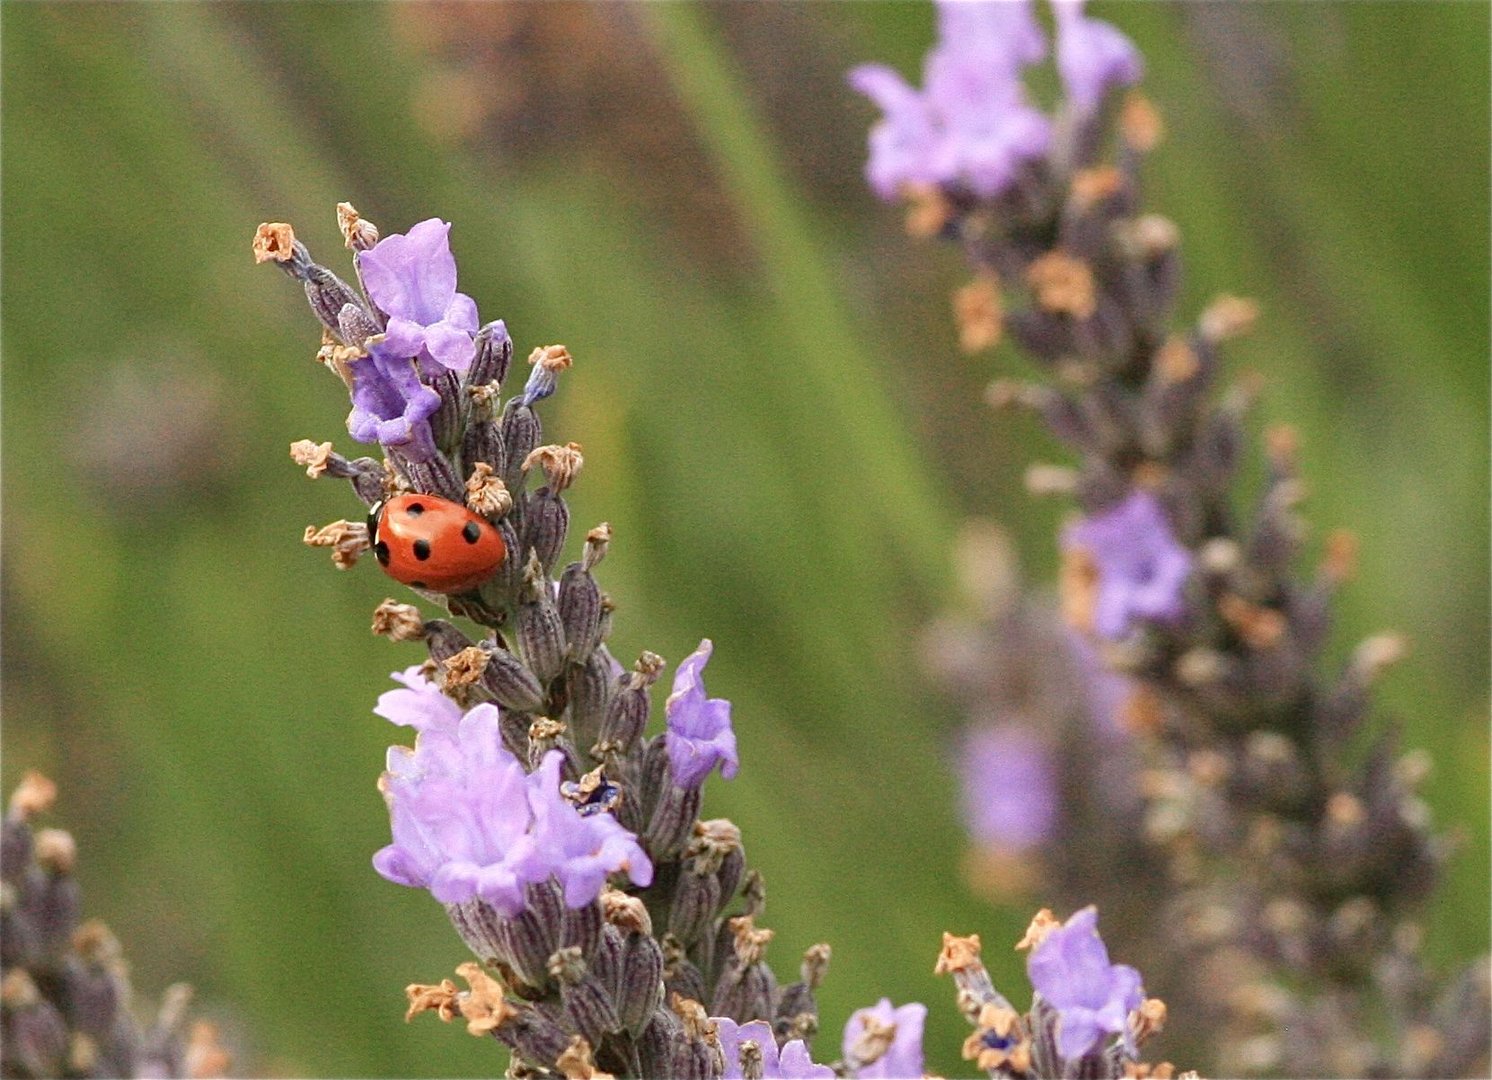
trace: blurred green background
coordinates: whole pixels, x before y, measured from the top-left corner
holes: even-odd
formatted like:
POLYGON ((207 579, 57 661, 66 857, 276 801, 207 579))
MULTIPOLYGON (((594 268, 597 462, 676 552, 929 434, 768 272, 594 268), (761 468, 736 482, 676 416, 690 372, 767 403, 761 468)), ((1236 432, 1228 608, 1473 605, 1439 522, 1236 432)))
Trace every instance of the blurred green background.
MULTIPOLYGON (((374 784, 392 730, 368 712, 391 672, 420 655, 369 635, 370 609, 394 588, 370 562, 342 575, 298 541, 303 526, 356 514, 344 485, 308 482, 285 456, 292 439, 329 438, 348 451, 343 388, 311 361, 318 335, 297 288, 248 254, 259 221, 289 220, 322 261, 345 271, 332 205, 346 198, 389 233, 434 214, 452 221, 462 289, 511 328, 520 351, 562 340, 578 360, 545 414, 548 438, 583 442, 588 465, 571 502, 578 527, 609 519, 618 538, 601 578, 620 605, 613 647, 624 658, 650 647, 676 662, 705 635, 717 642, 709 689, 734 701, 745 766, 734 783, 711 782, 706 810, 736 819, 767 882, 778 971, 815 940, 834 943, 821 1054, 832 1058, 846 1014, 884 994, 930 1004, 929 1068, 961 1074, 952 987, 930 974, 942 929, 982 932, 998 979, 1023 988, 1013 942, 1035 905, 993 909, 955 875, 962 841, 945 745, 958 720, 917 673, 918 629, 951 597, 951 537, 968 514, 993 515, 1017 532, 1032 575, 1049 579, 1058 507, 1022 493, 1023 464, 1054 451, 1031 423, 985 413, 978 394, 990 376, 1023 370, 1016 356, 959 357, 947 298, 964 277, 956 252, 907 240, 859 179, 871 109, 842 85, 851 63, 880 58, 914 74, 933 31, 922 4, 3 5, 4 784, 36 766, 61 783, 60 822, 78 835, 87 907, 123 936, 142 993, 188 979, 242 1050, 242 1071, 277 1075, 495 1075, 493 1047, 435 1022, 402 1025, 403 985, 446 976, 464 951, 431 898, 378 880, 367 862, 388 832, 374 784)), ((1299 425, 1317 530, 1350 525, 1362 538, 1362 574, 1342 600, 1338 657, 1365 632, 1401 628, 1416 651, 1385 683, 1383 704, 1439 762, 1427 799, 1465 842, 1428 920, 1433 956, 1445 963, 1488 947, 1488 9, 1483 5, 1369 3, 1099 7, 1142 46, 1169 135, 1149 166, 1152 201, 1184 229, 1189 313, 1221 290, 1259 297, 1267 315, 1230 361, 1269 377, 1261 419, 1299 425)))

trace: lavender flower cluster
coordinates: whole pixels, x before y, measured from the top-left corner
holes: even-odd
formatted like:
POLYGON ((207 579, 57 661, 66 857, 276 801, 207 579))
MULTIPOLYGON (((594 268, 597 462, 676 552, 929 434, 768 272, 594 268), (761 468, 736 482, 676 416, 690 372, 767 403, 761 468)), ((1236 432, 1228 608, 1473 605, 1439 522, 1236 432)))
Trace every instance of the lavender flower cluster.
POLYGON ((34 771, 23 778, 11 798, 0 829, 0 1074, 14 1078, 177 1077, 197 1080, 226 1075, 231 1060, 220 1043, 216 1026, 206 1021, 188 1021, 192 988, 180 983, 166 990, 155 1018, 143 1026, 134 1015, 135 1002, 119 940, 101 921, 81 919, 81 892, 76 876, 77 845, 70 833, 57 828, 35 829, 33 821, 52 807, 57 793, 54 783, 34 771))
MULTIPOLYGON (((468 988, 449 980, 408 986, 409 1017, 430 1010, 512 1050, 509 1075, 579 1077, 919 1077, 925 1006, 882 1001, 849 1017, 836 1062, 816 1064, 812 1047, 820 1025, 815 993, 829 967, 828 945, 808 949, 795 982, 783 984, 768 964, 762 877, 747 865, 740 830, 727 819, 700 820, 703 782, 717 770, 729 780, 740 766, 729 701, 709 697, 702 678, 714 645, 708 640, 677 666, 660 733, 649 737, 650 691, 666 664, 648 651, 627 671, 607 648, 615 606, 593 576, 612 539, 605 523, 588 532, 581 557, 557 570, 570 523, 563 495, 583 465, 579 445, 543 445, 537 406, 573 361, 562 345, 536 349, 523 390, 502 399, 513 348, 502 321, 480 326, 473 304, 458 291, 446 223, 430 220, 384 239, 346 203, 338 215, 359 283, 356 288, 315 262, 285 223, 260 226, 253 250, 301 283, 323 329, 322 360, 350 390, 349 434, 380 447, 385 457, 346 459, 325 443, 297 442, 291 456, 312 475, 344 478, 372 513, 372 526, 344 521, 307 530, 306 543, 329 547, 343 570, 378 543, 379 506, 402 493, 449 501, 494 526, 506 554, 488 578, 452 594, 411 585, 420 596, 484 628, 475 640, 445 618, 425 618, 415 606, 386 599, 374 613, 374 632, 427 646, 428 660, 397 673, 373 711, 415 734, 414 746, 392 746, 380 784, 390 814, 392 842, 373 856, 374 870, 391 882, 429 891, 478 960, 456 969, 468 988), (535 470, 546 482, 528 491, 535 470)), ((964 1054, 995 1076, 1118 1076, 1138 1070, 1138 1045, 1158 1028, 1165 1007, 1144 997, 1135 970, 1110 964, 1089 909, 1058 928, 1045 913, 1028 937, 1035 1002, 1023 1015, 978 980, 977 937, 938 965, 956 976, 960 1004, 977 1029, 964 1054)))
MULTIPOLYGON (((1073 496, 1082 515, 1062 532, 1061 610, 1070 644, 1036 663, 1082 688, 1088 728, 1132 745, 1122 822, 1149 847, 1137 869, 1155 865, 1169 878, 1152 945, 1161 967, 1168 949, 1189 974, 1180 992, 1202 1009, 1193 1022, 1215 1028, 1218 1067, 1230 1074, 1449 1076, 1486 1067, 1489 1034, 1487 961, 1444 979, 1425 966, 1417 915, 1446 849, 1415 790, 1426 774, 1422 755, 1400 755, 1391 728, 1371 722, 1371 682, 1402 650, 1392 635, 1364 641, 1343 672, 1321 672, 1334 592, 1350 574, 1352 540, 1338 534, 1314 578, 1296 572, 1303 536, 1295 435, 1285 428, 1266 435, 1264 492, 1249 515, 1236 511, 1254 385, 1218 390, 1221 345, 1254 323, 1254 304, 1223 296, 1189 328, 1173 329, 1180 268, 1177 226, 1141 206, 1141 164, 1162 136, 1158 113, 1140 95, 1116 96, 1142 75, 1140 54, 1114 27, 1084 15, 1077 0, 1053 0, 1062 101, 1050 117, 1032 102, 1021 73, 1047 53, 1031 4, 943 1, 921 92, 878 65, 856 69, 849 81, 885 111, 871 135, 867 179, 877 195, 909 202, 908 231, 958 243, 976 276, 954 299, 964 348, 977 352, 1009 336, 1045 373, 1042 382, 994 384, 991 403, 1029 408, 1079 457, 1078 467, 1036 466, 1028 476, 1035 490, 1073 496)), ((1052 841, 1063 817, 1084 818, 1055 786, 1055 719, 1074 708, 1062 695, 979 675, 980 648, 998 664, 1019 664, 1021 644, 1055 637, 1025 604, 1007 598, 974 621, 944 623, 932 638, 934 664, 986 726, 971 742, 973 821, 986 846, 1017 855, 1052 841)), ((1112 876, 1101 861, 1067 884, 1107 898, 1147 875, 1112 876)))

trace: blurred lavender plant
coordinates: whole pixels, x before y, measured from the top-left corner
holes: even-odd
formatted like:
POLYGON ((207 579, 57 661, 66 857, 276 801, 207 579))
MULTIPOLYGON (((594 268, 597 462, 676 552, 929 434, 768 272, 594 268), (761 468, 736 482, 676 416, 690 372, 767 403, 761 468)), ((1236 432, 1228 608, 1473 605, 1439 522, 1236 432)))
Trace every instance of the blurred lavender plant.
POLYGON ((54 783, 34 771, 25 775, 12 796, 0 830, 0 1074, 8 1078, 85 1077, 164 1077, 205 1078, 225 1075, 230 1063, 214 1025, 205 1021, 187 1022, 192 989, 181 983, 167 989, 155 1018, 143 1026, 134 1016, 135 1003, 120 943, 100 920, 81 920, 81 893, 74 872, 77 854, 74 837, 59 828, 35 830, 33 819, 49 810, 57 795, 54 783))
MULTIPOLYGON (((1053 0, 1062 101, 1050 117, 1030 101, 1021 70, 1045 57, 1045 38, 1029 3, 944 2, 920 92, 880 65, 855 69, 849 81, 885 111, 871 135, 867 180, 880 197, 909 202, 908 231, 958 242, 976 275, 954 298, 964 348, 978 352, 1008 335, 1048 374, 1039 384, 995 383, 991 403, 1032 409, 1082 459, 1076 469, 1039 465, 1028 475, 1034 490, 1073 495, 1083 515, 1063 533, 1062 612, 1073 633, 1077 680, 1097 686, 1087 661, 1097 656, 1117 680, 1088 699, 1147 738, 1150 766, 1132 776, 1131 791, 1144 796, 1143 835, 1171 878, 1170 901, 1151 921, 1191 967, 1185 992, 1209 1003, 1224 1073, 1445 1077, 1487 1068, 1488 970, 1485 958, 1445 980, 1425 968, 1416 915, 1446 851, 1415 791, 1428 769, 1422 754, 1400 755, 1392 726, 1370 723, 1371 683, 1403 650, 1393 635, 1364 641, 1342 673, 1320 672, 1333 592, 1350 575, 1352 540, 1336 535, 1313 579, 1293 570, 1303 542, 1294 435, 1278 429, 1265 438, 1266 489, 1250 515, 1235 508, 1251 383, 1215 392, 1221 343, 1246 332, 1257 316, 1252 302, 1219 297, 1189 330, 1171 330, 1180 273, 1176 225, 1140 208, 1141 162, 1162 136, 1157 111, 1140 96, 1114 93, 1139 81, 1142 58, 1116 28, 1084 15, 1080 0, 1053 0)), ((977 641, 998 635, 997 653, 1022 648, 1003 630, 1032 624, 1013 600, 978 624, 946 624, 932 638, 936 664, 974 713, 1012 720, 1009 682, 978 680, 977 641)), ((1052 800, 1051 765, 1021 769, 1031 806, 1052 800)), ((1008 849, 1031 843, 1006 825, 998 841, 1008 849)), ((1013 744, 1007 732, 997 768, 1010 775, 1013 744)), ((1100 893, 1111 879, 1101 869, 1089 882, 1100 893)))
MULTIPOLYGON (((406 490, 460 502, 500 530, 508 556, 491 578, 460 594, 415 591, 486 629, 476 641, 444 619, 425 619, 415 606, 386 599, 374 612, 374 631, 397 641, 423 641, 430 659, 393 675, 401 685, 380 695, 375 713, 416 733, 414 747, 393 746, 380 785, 391 814, 392 842, 373 857, 374 868, 389 881, 430 891, 479 962, 460 965, 465 991, 450 980, 408 986, 409 1017, 431 1010, 511 1049, 511 1076, 739 1078, 920 1077, 924 1006, 881 1003, 849 1018, 837 1063, 815 1064, 810 1047, 820 1025, 814 993, 828 969, 828 945, 809 948, 794 983, 782 985, 765 959, 764 882, 747 865, 739 829, 726 819, 699 820, 703 783, 717 768, 728 780, 740 766, 729 701, 708 697, 702 678, 713 647, 708 639, 677 667, 661 734, 646 736, 651 690, 665 662, 648 651, 626 672, 607 648, 614 606, 592 575, 612 540, 605 523, 587 533, 583 556, 552 577, 568 533, 569 514, 562 496, 582 465, 579 445, 543 446, 535 405, 552 394, 571 357, 561 345, 535 349, 523 390, 501 401, 513 349, 503 322, 478 327, 474 305, 458 292, 446 224, 432 219, 385 240, 346 203, 338 214, 361 281, 357 289, 316 263, 286 224, 261 225, 253 249, 302 284, 324 331, 321 358, 350 389, 352 437, 381 445, 385 460, 343 458, 327 443, 297 442, 291 456, 311 474, 346 478, 367 507, 406 490), (547 483, 527 491, 535 467, 547 483)), ((1073 922, 1092 941, 1068 948, 1057 933, 1031 972, 1040 992, 1029 1015, 1000 1014, 1000 1036, 984 1032, 964 1049, 972 1061, 1008 1035, 1010 1053, 982 1067, 994 1075, 1118 1077, 1137 1070, 1137 1044, 1157 1027, 1133 969, 1111 967, 1087 915, 1073 922)), ((371 545, 368 526, 341 521, 306 533, 307 544, 330 547, 337 567, 351 567, 371 545)), ((961 988, 960 1002, 978 1024, 982 1006, 1000 1001, 986 979, 978 1003, 961 988)))

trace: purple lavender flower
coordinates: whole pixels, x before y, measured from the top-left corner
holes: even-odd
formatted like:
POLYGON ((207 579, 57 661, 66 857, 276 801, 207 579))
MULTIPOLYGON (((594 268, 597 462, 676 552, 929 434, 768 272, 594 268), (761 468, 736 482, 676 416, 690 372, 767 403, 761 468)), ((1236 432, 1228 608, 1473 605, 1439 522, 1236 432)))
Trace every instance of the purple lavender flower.
POLYGON ((1045 41, 1027 2, 976 2, 972 0, 941 0, 939 7, 939 41, 924 62, 924 89, 919 93, 890 68, 873 63, 851 70, 849 84, 881 107, 886 116, 872 129, 866 175, 872 189, 885 200, 896 199, 906 185, 931 184, 966 187, 977 196, 995 196, 1012 185, 1022 165, 1047 153, 1051 132, 1047 117, 1030 105, 1021 81, 1021 68, 1045 56, 1045 41))
POLYGON ((701 675, 712 653, 713 645, 709 639, 704 639, 697 650, 680 663, 666 707, 666 747, 674 782, 681 788, 696 789, 719 763, 723 778, 730 779, 736 775, 739 765, 736 740, 731 724, 731 704, 726 699, 707 699, 701 675))
POLYGON ((741 1025, 729 1018, 712 1016, 725 1060, 724 1080, 742 1080, 743 1072, 740 1060, 740 1044, 747 1040, 755 1041, 762 1054, 762 1077, 766 1080, 829 1080, 836 1074, 828 1065, 814 1064, 802 1039, 789 1040, 779 1051, 769 1023, 760 1020, 741 1025))
POLYGON ((871 1021, 882 1028, 894 1028, 890 1045, 882 1056, 873 1062, 854 1071, 852 1075, 859 1080, 894 1080, 920 1077, 924 1075, 923 1032, 927 1009, 925 1005, 914 1003, 894 1008, 889 998, 883 998, 876 1006, 854 1011, 846 1025, 842 1042, 843 1055, 848 1062, 871 1021))
POLYGON ((960 762, 962 776, 965 820, 976 843, 985 848, 1026 850, 1037 846, 1050 837, 1056 825, 1058 802, 1056 779, 1048 748, 1037 734, 1019 722, 973 728, 965 735, 960 762))
POLYGON ((349 360, 348 366, 352 379, 351 397, 353 406, 347 421, 348 431, 357 441, 402 447, 411 460, 426 461, 436 451, 428 420, 440 406, 440 397, 435 390, 421 382, 413 355, 388 338, 375 338, 368 341, 366 357, 349 360))
POLYGON ((401 672, 392 673, 390 677, 406 688, 387 691, 380 695, 374 713, 398 725, 412 727, 418 731, 435 730, 454 731, 463 717, 459 706, 422 674, 422 665, 414 665, 401 672))
POLYGON ((1089 1053, 1104 1034, 1124 1033, 1129 1014, 1141 1005, 1144 999, 1140 975, 1134 968, 1110 963, 1108 952, 1096 929, 1097 909, 1091 906, 1078 911, 1061 926, 1049 931, 1030 953, 1027 972, 1034 990, 1058 1011, 1057 1050, 1062 1057, 1071 1061, 1089 1053))
POLYGON ((1143 61, 1137 49, 1129 39, 1110 23, 1086 17, 1083 13, 1084 0, 1052 0, 1057 26, 1056 61, 1068 98, 1080 113, 1092 112, 1111 88, 1135 84, 1143 75, 1143 61))
POLYGON ((432 377, 442 369, 464 373, 474 356, 473 339, 479 324, 476 306, 470 297, 456 291, 457 269, 449 244, 450 224, 433 217, 411 227, 407 234, 388 235, 370 249, 357 255, 358 268, 370 299, 387 315, 386 348, 393 355, 418 358, 427 377, 432 377))
POLYGON ((1136 619, 1175 623, 1185 612, 1183 588, 1192 568, 1192 555, 1178 543, 1159 501, 1150 492, 1136 491, 1110 509, 1091 516, 1068 528, 1062 537, 1065 547, 1082 549, 1094 559, 1099 573, 1097 599, 1094 611, 1094 631, 1110 640, 1125 637, 1136 619))
POLYGON ((508 918, 523 910, 525 887, 556 877, 564 887, 566 905, 580 907, 596 899, 609 872, 627 871, 635 885, 650 883, 653 867, 634 837, 608 814, 583 816, 559 793, 560 752, 551 752, 531 776, 501 744, 498 708, 484 703, 468 711, 455 726, 428 726, 418 734, 414 748, 391 746, 380 786, 390 809, 393 842, 374 855, 374 867, 385 879, 408 886, 427 888, 441 903, 452 904, 479 898, 508 918))

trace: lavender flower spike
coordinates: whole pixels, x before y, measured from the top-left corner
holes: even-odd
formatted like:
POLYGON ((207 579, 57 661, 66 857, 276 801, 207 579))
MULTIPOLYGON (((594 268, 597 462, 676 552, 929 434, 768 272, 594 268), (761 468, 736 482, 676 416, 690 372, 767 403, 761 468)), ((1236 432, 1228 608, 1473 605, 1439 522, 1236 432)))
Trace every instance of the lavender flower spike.
POLYGON ((457 269, 449 244, 450 224, 433 217, 411 227, 407 234, 388 235, 370 249, 357 255, 358 269, 371 300, 388 318, 386 331, 388 351, 402 356, 418 358, 425 376, 434 377, 442 368, 459 373, 468 369, 474 354, 473 338, 480 324, 476 306, 470 297, 456 291, 457 269))
POLYGON ((927 1007, 917 1002, 894 1008, 889 999, 883 998, 876 1006, 857 1010, 846 1024, 842 1044, 843 1057, 847 1064, 865 1060, 867 1044, 879 1051, 879 1055, 852 1070, 850 1075, 859 1080, 900 1080, 924 1076, 923 1033, 927 1007))
POLYGON ((1075 1060, 1090 1052, 1104 1034, 1125 1033, 1128 1016, 1145 1001, 1139 972, 1130 966, 1111 964, 1107 949, 1096 930, 1097 909, 1091 906, 1077 912, 1062 925, 1049 930, 1032 951, 1028 961, 1028 974, 1033 987, 1058 1013, 1057 1051, 1066 1060, 1075 1060))
POLYGON ((652 866, 633 836, 606 813, 584 817, 560 795, 558 786, 559 752, 547 755, 540 768, 529 776, 517 759, 502 746, 497 706, 483 703, 468 711, 454 728, 428 727, 417 736, 415 748, 392 746, 380 785, 390 808, 393 842, 374 855, 375 870, 397 884, 427 888, 436 899, 447 905, 482 899, 503 916, 512 918, 523 910, 526 887, 558 876, 570 907, 587 905, 598 896, 609 872, 626 871, 637 885, 650 882, 652 866))
POLYGON ((1093 608, 1093 630, 1100 636, 1112 640, 1124 637, 1138 618, 1170 623, 1180 619, 1185 610, 1183 589, 1192 567, 1192 554, 1176 540, 1161 504, 1153 494, 1137 490, 1112 508, 1084 519, 1064 532, 1063 547, 1085 553, 1094 561, 1098 574, 1096 603, 1093 608))
POLYGON ((755 1042, 761 1056, 761 1070, 759 1074, 764 1080, 830 1080, 836 1075, 830 1066, 813 1063, 803 1039, 794 1039, 784 1044, 779 1052, 770 1023, 759 1020, 742 1025, 727 1017, 712 1017, 725 1061, 724 1080, 742 1080, 745 1074, 741 1060, 741 1044, 747 1040, 755 1042))
POLYGON ((666 707, 666 747, 674 781, 677 786, 687 789, 697 789, 718 763, 725 779, 733 779, 739 768, 736 739, 731 724, 731 703, 724 699, 707 699, 701 675, 712 653, 713 645, 709 639, 704 639, 697 650, 680 663, 666 707))
POLYGON ((926 59, 923 91, 914 90, 894 70, 879 64, 862 65, 849 72, 850 85, 880 106, 886 116, 871 132, 866 176, 871 187, 882 199, 893 200, 909 185, 962 187, 983 198, 996 195, 1012 186, 1023 164, 1046 154, 1052 133, 1048 119, 1028 102, 1020 76, 1021 68, 1045 56, 1045 40, 1026 0, 943 0, 939 5, 939 42, 926 59))
POLYGON ((1143 60, 1133 43, 1115 27, 1106 22, 1086 17, 1083 13, 1084 0, 1051 0, 1057 24, 1056 63, 1069 100, 1080 113, 1091 113, 1110 89, 1137 83, 1143 74, 1143 60))

